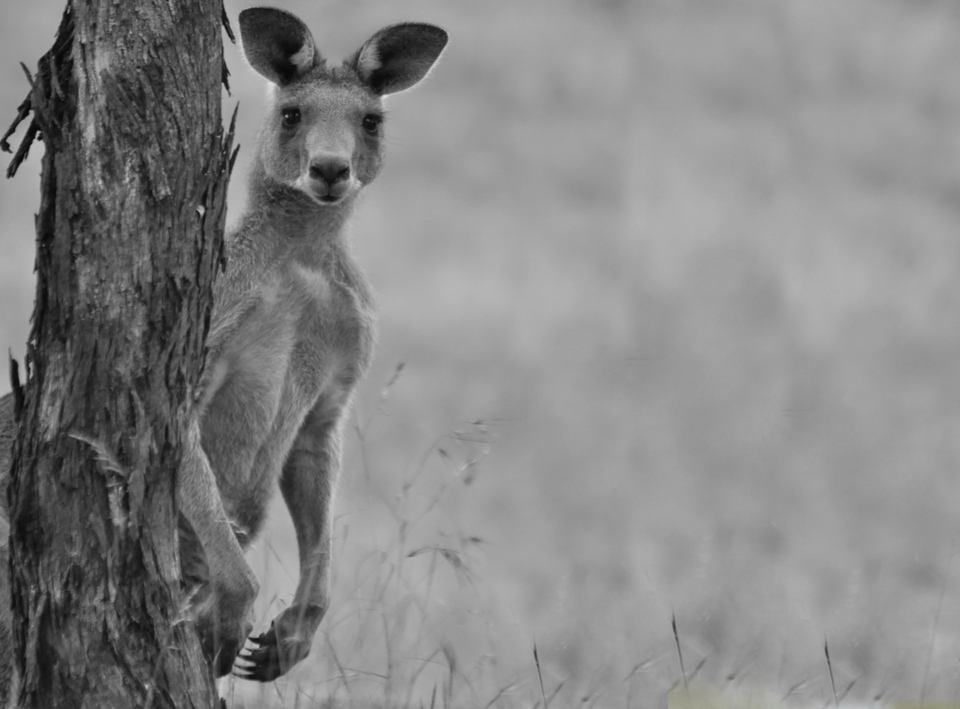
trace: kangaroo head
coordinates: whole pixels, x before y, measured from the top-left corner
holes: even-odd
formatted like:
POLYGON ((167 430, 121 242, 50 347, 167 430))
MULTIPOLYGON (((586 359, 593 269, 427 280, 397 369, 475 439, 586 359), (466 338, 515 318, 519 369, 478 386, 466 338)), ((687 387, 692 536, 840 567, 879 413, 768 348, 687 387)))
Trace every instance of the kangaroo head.
POLYGON ((409 23, 388 26, 375 34, 339 67, 328 68, 326 61, 317 49, 309 29, 299 18, 285 11, 271 8, 252 8, 240 12, 239 23, 244 53, 251 66, 273 84, 269 109, 260 136, 259 161, 266 179, 302 191, 320 205, 334 205, 354 195, 377 176, 382 163, 383 97, 410 88, 426 76, 446 45, 447 33, 429 24, 409 23))

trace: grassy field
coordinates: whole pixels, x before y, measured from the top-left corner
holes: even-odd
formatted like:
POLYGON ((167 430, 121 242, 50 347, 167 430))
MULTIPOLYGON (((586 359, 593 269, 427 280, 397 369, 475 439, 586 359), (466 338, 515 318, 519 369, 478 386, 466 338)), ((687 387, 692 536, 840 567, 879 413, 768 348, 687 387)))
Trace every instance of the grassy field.
MULTIPOLYGON (((369 191, 352 231, 356 251, 379 295, 382 335, 375 366, 358 399, 339 497, 334 602, 309 660, 275 685, 228 682, 224 691, 235 707, 534 707, 666 707, 683 707, 824 706, 835 701, 941 707, 960 698, 960 326, 960 7, 950 0, 578 0, 325 2, 278 2, 308 21, 323 52, 342 58, 383 24, 408 19, 435 22, 452 34, 449 49, 425 86, 390 100, 387 167, 369 191), (829 643, 833 682, 822 649, 829 643)), ((0 346, 22 354, 32 300, 32 216, 38 201, 36 156, 17 178, 0 186, 0 346)), ((62 4, 37 0, 0 24, 0 106, 10 119, 27 88, 17 61, 33 65, 52 37, 62 4)), ((290 598, 297 574, 294 536, 281 504, 251 560, 264 582, 257 614, 264 626, 290 598)), ((241 155, 231 190, 231 219, 242 211, 246 165, 263 101, 262 83, 227 46, 234 90, 225 107, 239 103, 241 155)))

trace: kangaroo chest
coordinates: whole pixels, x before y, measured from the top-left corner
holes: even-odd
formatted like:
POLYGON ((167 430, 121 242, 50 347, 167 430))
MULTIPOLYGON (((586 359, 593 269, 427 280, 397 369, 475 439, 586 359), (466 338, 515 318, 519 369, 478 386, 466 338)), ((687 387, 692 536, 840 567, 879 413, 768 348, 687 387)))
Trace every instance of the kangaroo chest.
POLYGON ((373 337, 373 320, 365 285, 360 278, 343 279, 341 273, 295 265, 261 286, 254 300, 248 304, 236 330, 226 340, 214 365, 211 384, 215 387, 202 421, 203 448, 210 459, 227 513, 251 533, 255 533, 285 461, 307 414, 315 409, 333 422, 344 413, 354 386, 368 365, 373 337))

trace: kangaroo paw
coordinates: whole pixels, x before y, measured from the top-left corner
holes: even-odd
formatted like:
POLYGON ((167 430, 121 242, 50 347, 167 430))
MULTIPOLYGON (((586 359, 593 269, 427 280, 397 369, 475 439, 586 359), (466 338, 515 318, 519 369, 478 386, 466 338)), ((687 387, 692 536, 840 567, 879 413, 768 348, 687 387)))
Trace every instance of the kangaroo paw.
POLYGON ((233 674, 239 678, 264 682, 274 681, 285 672, 281 669, 280 655, 275 631, 272 626, 270 630, 260 636, 248 638, 257 648, 245 648, 237 657, 237 661, 245 663, 245 665, 235 664, 233 668, 233 674))
POLYGON ((246 590, 240 595, 217 591, 209 586, 204 586, 193 597, 193 603, 197 616, 197 628, 203 651, 214 670, 215 676, 220 677, 229 674, 252 629, 252 603, 256 593, 255 586, 246 590))
POLYGON ((233 674, 238 677, 263 682, 273 681, 286 672, 309 654, 314 635, 325 610, 318 605, 293 606, 282 612, 273 622, 269 630, 260 636, 248 638, 254 647, 245 648, 237 657, 238 664, 234 665, 233 674))
POLYGON ((199 620, 198 627, 202 647, 205 655, 214 668, 215 676, 219 677, 229 674, 251 628, 251 623, 207 616, 199 620))

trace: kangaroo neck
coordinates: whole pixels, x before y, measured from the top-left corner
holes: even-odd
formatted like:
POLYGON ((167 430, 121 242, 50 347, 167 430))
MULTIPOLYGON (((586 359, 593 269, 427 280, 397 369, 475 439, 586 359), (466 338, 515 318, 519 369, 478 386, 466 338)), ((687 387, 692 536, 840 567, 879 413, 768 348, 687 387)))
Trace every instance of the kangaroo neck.
POLYGON ((319 246, 341 238, 346 223, 353 211, 355 196, 351 196, 334 205, 322 205, 295 188, 270 179, 259 166, 251 176, 249 213, 256 215, 257 220, 291 245, 300 245, 307 247, 312 244, 319 246))

